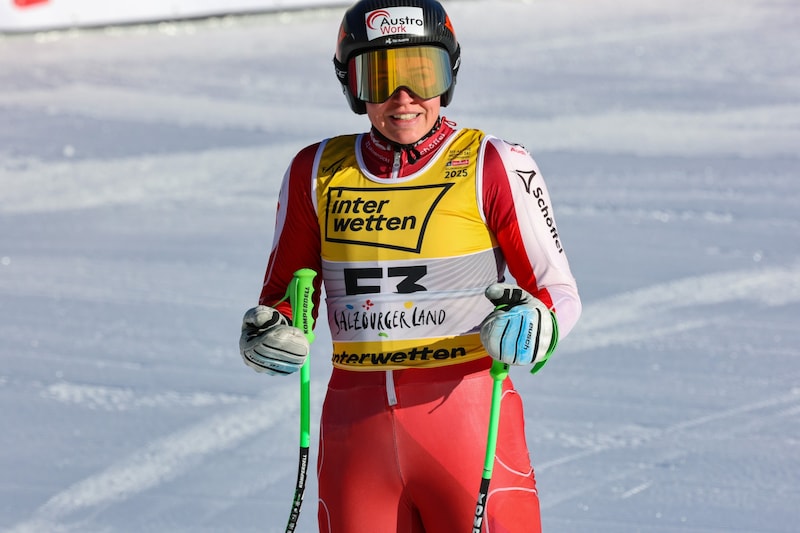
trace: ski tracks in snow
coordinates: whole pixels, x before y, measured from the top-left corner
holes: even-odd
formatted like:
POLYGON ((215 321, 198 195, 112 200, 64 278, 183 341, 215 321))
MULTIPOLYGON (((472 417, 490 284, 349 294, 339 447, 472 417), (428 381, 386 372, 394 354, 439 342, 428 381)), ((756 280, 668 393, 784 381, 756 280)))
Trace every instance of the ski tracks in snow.
POLYGON ((226 413, 206 418, 191 426, 152 442, 117 462, 56 494, 38 509, 28 521, 13 526, 7 533, 39 533, 44 531, 59 533, 83 530, 74 515, 82 511, 104 508, 159 486, 188 472, 202 463, 206 457, 233 448, 246 439, 268 430, 286 417, 298 412, 297 386, 293 379, 292 383, 270 389, 268 402, 263 396, 240 405, 226 413))
POLYGON ((583 315, 569 338, 558 350, 562 353, 583 352, 612 345, 620 345, 701 328, 720 319, 714 314, 691 313, 690 318, 676 321, 670 313, 680 310, 696 310, 703 307, 736 302, 750 302, 770 306, 780 306, 800 301, 800 265, 782 268, 768 268, 720 273, 688 278, 619 295, 585 306, 583 315))
MULTIPOLYGON (((780 268, 766 268, 720 273, 688 278, 619 295, 585 306, 583 316, 568 341, 559 349, 564 353, 586 352, 607 346, 628 344, 698 329, 718 321, 729 320, 723 313, 691 313, 691 318, 683 321, 673 321, 675 311, 734 303, 782 306, 800 302, 800 265, 780 268)), ((800 410, 800 387, 793 387, 769 397, 681 421, 663 428, 640 431, 633 435, 614 435, 586 449, 538 464, 535 469, 540 473, 621 449, 645 449, 649 460, 605 477, 544 498, 541 508, 549 508, 634 476, 664 460, 672 461, 691 453, 679 444, 694 438, 703 439, 702 429, 713 425, 715 437, 735 436, 741 433, 753 434, 764 428, 781 423, 788 417, 796 416, 800 410)), ((655 483, 649 479, 619 494, 618 498, 627 499, 647 490, 655 483)))
MULTIPOLYGON (((795 416, 800 412, 800 387, 794 387, 786 393, 703 416, 685 420, 658 430, 649 431, 645 434, 639 433, 633 438, 621 438, 607 439, 607 443, 597 445, 582 451, 539 464, 535 467, 538 473, 620 449, 643 450, 648 459, 606 477, 602 477, 559 494, 547 495, 541 503, 543 509, 550 508, 588 493, 596 491, 610 484, 638 475, 664 462, 675 462, 691 453, 686 448, 686 441, 704 438, 705 433, 699 434, 695 431, 717 422, 727 421, 726 429, 719 429, 721 425, 714 425, 714 435, 716 439, 732 438, 741 433, 752 434, 772 425, 781 423, 786 417, 795 416)), ((620 499, 627 499, 650 488, 655 481, 649 480, 619 494, 620 499)))

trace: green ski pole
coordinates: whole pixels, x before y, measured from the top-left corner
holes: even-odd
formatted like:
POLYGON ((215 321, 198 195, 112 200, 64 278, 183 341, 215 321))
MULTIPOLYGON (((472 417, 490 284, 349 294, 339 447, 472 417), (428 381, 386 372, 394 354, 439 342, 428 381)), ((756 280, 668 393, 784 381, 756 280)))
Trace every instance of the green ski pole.
POLYGON ((481 533, 488 496, 488 492, 493 470, 496 450, 503 382, 509 374, 509 365, 500 361, 494 360, 490 371, 493 381, 489 426, 482 478, 472 528, 472 533, 481 533))
MULTIPOLYGON (((300 370, 300 442, 298 471, 295 492, 289 519, 285 529, 286 533, 294 532, 299 518, 306 484, 309 458, 310 436, 310 364, 308 356, 300 370)), ((314 323, 312 314, 313 304, 312 298, 313 288, 313 281, 317 274, 313 269, 303 268, 295 272, 293 278, 286 295, 290 300, 292 307, 292 319, 293 325, 301 330, 311 344, 314 339, 313 327, 314 323)))

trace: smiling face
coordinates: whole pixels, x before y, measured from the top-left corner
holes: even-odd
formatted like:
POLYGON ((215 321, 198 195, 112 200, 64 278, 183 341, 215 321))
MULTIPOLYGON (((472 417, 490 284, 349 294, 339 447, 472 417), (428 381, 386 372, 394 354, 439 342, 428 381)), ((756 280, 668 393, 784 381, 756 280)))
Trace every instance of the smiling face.
POLYGON ((387 138, 400 144, 413 144, 427 134, 434 126, 439 116, 441 96, 437 96, 429 99, 423 99, 402 86, 394 92, 387 100, 381 103, 366 103, 367 114, 373 126, 387 138))

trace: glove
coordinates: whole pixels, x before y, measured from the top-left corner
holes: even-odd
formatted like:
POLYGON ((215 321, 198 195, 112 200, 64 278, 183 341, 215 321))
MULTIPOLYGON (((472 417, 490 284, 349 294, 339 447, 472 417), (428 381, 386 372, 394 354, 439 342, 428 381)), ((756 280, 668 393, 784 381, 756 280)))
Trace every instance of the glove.
POLYGON ((245 363, 258 372, 274 375, 284 375, 293 373, 301 368, 310 351, 310 345, 304 334, 297 328, 289 325, 288 320, 279 312, 271 307, 260 305, 248 310, 244 315, 239 345, 241 354, 245 363))
POLYGON ((486 288, 485 295, 497 308, 481 322, 480 338, 490 356, 506 364, 521 365, 534 364, 533 372, 539 371, 554 350, 558 340, 558 329, 555 314, 550 311, 545 304, 523 289, 515 285, 496 283, 486 288))

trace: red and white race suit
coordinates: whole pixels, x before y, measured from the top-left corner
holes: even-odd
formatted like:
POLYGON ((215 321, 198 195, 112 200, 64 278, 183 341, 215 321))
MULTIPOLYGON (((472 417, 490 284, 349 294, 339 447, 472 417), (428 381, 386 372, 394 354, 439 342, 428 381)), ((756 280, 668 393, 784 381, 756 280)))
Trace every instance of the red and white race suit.
MULTIPOLYGON (((526 149, 473 129, 457 129, 454 123, 445 120, 417 146, 415 154, 387 144, 373 133, 334 137, 301 150, 290 164, 281 187, 275 234, 260 301, 291 317, 289 303, 278 303, 297 268, 310 268, 319 272, 313 297, 319 299, 320 283, 324 283, 327 315, 331 333, 333 370, 322 412, 318 466, 320 531, 326 533, 450 533, 471 528, 483 466, 491 395, 490 359, 479 340, 479 324, 494 308, 483 294, 487 286, 502 279, 507 268, 515 282, 555 311, 562 340, 580 317, 581 304, 554 217, 548 191, 537 166, 526 149)), ((475 531, 521 533, 540 532, 538 497, 526 442, 522 404, 509 378, 505 381, 496 459, 484 523, 475 531)))

